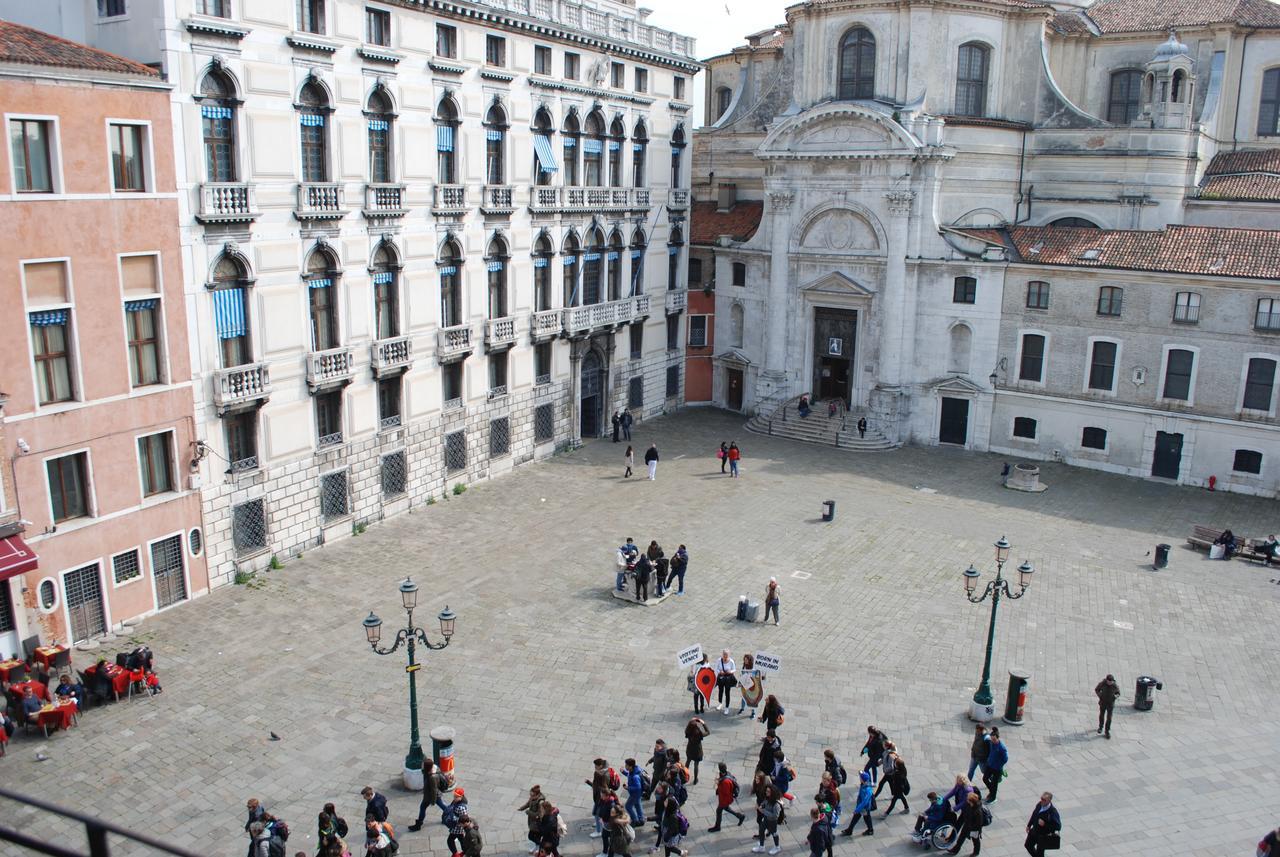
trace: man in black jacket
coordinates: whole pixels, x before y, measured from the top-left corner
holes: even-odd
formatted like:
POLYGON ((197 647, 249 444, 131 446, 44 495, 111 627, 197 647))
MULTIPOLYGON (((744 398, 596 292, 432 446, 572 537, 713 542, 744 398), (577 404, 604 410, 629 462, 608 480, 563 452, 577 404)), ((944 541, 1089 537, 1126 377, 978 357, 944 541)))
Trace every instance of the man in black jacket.
POLYGON ((1045 791, 1033 809, 1026 827, 1027 835, 1024 846, 1028 853, 1034 857, 1044 857, 1047 844, 1057 848, 1057 834, 1061 827, 1061 817, 1052 803, 1053 794, 1045 791))
POLYGON ((440 796, 442 790, 447 789, 448 785, 442 773, 436 770, 434 762, 431 758, 425 758, 422 764, 422 770, 424 785, 417 820, 406 828, 413 833, 422 828, 426 810, 429 805, 436 805, 443 813, 447 808, 440 796))
POLYGON ((1101 734, 1105 731, 1105 737, 1109 740, 1113 712, 1116 701, 1120 695, 1120 689, 1113 675, 1109 674, 1095 687, 1095 693, 1098 699, 1099 711, 1097 732, 1101 734))
POLYGON ((386 798, 370 786, 366 786, 360 794, 366 799, 366 819, 371 818, 379 823, 387 821, 389 814, 386 798))
POLYGON ((652 570, 652 566, 647 555, 641 554, 637 560, 634 573, 635 585, 635 597, 638 602, 647 601, 649 592, 648 588, 652 570))
POLYGON ((659 456, 656 444, 651 444, 645 454, 644 459, 648 469, 648 479, 652 481, 656 479, 656 472, 659 456))

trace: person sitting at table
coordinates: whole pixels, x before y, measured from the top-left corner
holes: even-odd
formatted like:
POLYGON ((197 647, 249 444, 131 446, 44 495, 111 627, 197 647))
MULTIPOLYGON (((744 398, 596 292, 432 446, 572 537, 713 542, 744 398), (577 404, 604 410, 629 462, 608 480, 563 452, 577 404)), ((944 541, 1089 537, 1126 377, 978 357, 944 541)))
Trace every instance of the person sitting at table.
POLYGON ((3 729, 6 736, 11 738, 16 729, 16 725, 5 709, 0 709, 0 729, 3 729))
POLYGON ((126 663, 126 668, 133 670, 141 669, 146 673, 152 672, 152 662, 153 656, 150 649, 144 645, 135 648, 128 656, 126 663))
POLYGON ((99 658, 97 663, 88 674, 90 684, 88 688, 94 699, 103 702, 114 700, 114 688, 106 658, 99 658))
POLYGON ((27 719, 33 719, 41 710, 43 706, 43 702, 35 694, 31 687, 27 685, 24 689, 22 704, 22 709, 24 714, 27 719))
POLYGON ((84 701, 86 698, 85 688, 78 682, 73 682, 69 675, 64 674, 60 677, 59 682, 54 692, 56 696, 70 698, 75 701, 77 712, 83 711, 84 701))

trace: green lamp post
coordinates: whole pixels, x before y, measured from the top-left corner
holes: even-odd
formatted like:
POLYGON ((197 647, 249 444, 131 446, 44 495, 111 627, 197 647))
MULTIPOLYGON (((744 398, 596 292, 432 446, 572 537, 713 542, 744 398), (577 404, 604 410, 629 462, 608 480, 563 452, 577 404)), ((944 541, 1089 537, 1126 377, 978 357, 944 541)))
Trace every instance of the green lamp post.
POLYGON ((998 608, 1002 596, 1014 600, 1022 597, 1029 586, 1035 568, 1025 560, 1018 568, 1018 589, 1015 593, 1011 588, 1007 579, 1003 578, 1003 568, 1008 559, 1011 546, 1006 537, 1002 536, 995 544, 997 571, 996 578, 986 584, 979 596, 975 593, 981 573, 971 564, 963 573, 965 593, 971 603, 980 603, 991 597, 992 601, 984 664, 981 682, 973 696, 969 717, 976 721, 985 722, 994 718, 995 713, 990 685, 990 675, 998 608))
POLYGON ((420 645, 430 650, 439 650, 448 646, 454 632, 456 616, 447 606, 438 615, 442 641, 434 644, 428 640, 425 630, 413 625, 413 612, 416 606, 418 586, 407 577, 399 586, 403 605, 407 613, 407 625, 396 633, 394 644, 389 647, 380 647, 382 620, 371 611, 369 615, 363 622, 369 644, 375 653, 382 655, 393 654, 403 644, 407 645, 408 664, 406 668, 409 678, 409 702, 411 731, 409 751, 405 758, 404 780, 406 787, 415 790, 421 789, 423 785, 421 768, 424 756, 420 741, 416 684, 416 673, 421 667, 415 660, 416 646, 420 645))

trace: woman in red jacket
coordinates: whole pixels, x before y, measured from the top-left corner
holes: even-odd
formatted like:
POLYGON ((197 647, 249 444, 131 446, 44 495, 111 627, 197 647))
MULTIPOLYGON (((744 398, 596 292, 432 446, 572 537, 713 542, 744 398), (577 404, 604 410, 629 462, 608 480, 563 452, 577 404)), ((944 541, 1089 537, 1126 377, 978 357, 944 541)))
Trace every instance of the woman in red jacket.
POLYGON ((708 829, 708 832, 718 832, 721 828, 722 813, 726 812, 738 818, 738 825, 742 825, 745 820, 745 814, 735 810, 733 806, 738 788, 735 778, 728 772, 726 764, 722 762, 718 764, 718 776, 716 784, 717 806, 714 826, 708 829))

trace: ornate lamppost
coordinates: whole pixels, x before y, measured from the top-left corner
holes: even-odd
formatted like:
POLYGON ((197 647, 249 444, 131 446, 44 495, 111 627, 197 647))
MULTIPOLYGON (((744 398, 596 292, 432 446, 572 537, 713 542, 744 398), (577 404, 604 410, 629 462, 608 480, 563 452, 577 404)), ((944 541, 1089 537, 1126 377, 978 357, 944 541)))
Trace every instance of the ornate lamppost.
POLYGON ((371 611, 369 615, 363 622, 369 644, 375 653, 382 655, 393 654, 403 644, 407 645, 408 664, 406 668, 409 678, 409 703, 411 730, 409 751, 405 759, 404 781, 407 788, 417 791, 423 787, 422 764, 424 756, 420 742, 416 685, 416 673, 422 666, 415 661, 415 649, 418 644, 430 650, 439 650, 448 646, 455 629, 456 615, 446 606, 438 615, 442 642, 433 643, 428 640, 425 630, 413 625, 413 612, 416 606, 418 586, 407 577, 398 587, 407 616, 407 626, 397 631, 393 644, 389 647, 380 647, 382 620, 371 611))
POLYGON ((1003 568, 1008 559, 1011 545, 1003 535, 994 545, 996 553, 997 573, 995 579, 986 584, 980 595, 974 594, 981 574, 972 564, 963 572, 965 593, 969 601, 976 604, 984 601, 990 596, 992 601, 984 664, 981 682, 973 696, 969 717, 975 721, 986 722, 995 716, 992 693, 990 687, 990 674, 998 607, 1002 596, 1015 600, 1023 596, 1030 584, 1034 568, 1025 560, 1017 569, 1019 577, 1017 592, 1012 591, 1008 580, 1002 577, 1003 568))

